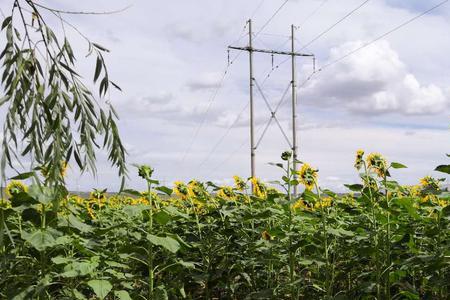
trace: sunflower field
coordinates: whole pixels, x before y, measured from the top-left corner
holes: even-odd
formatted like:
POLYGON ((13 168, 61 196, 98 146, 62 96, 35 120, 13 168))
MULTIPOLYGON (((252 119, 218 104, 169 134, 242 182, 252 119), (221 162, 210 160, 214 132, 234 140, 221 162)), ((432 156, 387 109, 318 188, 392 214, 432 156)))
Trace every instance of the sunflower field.
MULTIPOLYGON (((360 182, 347 185, 348 193, 338 194, 319 186, 319 172, 307 164, 302 164, 298 170, 292 169, 293 162, 289 152, 283 153, 281 162, 273 165, 283 173, 280 181, 266 184, 255 178, 244 179, 234 176, 234 186, 218 186, 211 182, 175 182, 172 187, 160 186, 150 166, 139 166, 139 175, 148 185, 147 191, 124 190, 121 194, 107 194, 105 190, 94 190, 88 198, 82 198, 62 188, 57 190, 35 183, 28 186, 23 182, 35 182, 30 173, 17 176, 7 187, 5 196, 1 201, 1 228, 4 233, 0 242, 1 266, 0 299, 450 299, 450 194, 445 187, 445 179, 425 177, 416 186, 402 186, 392 178, 389 170, 407 168, 399 163, 389 163, 379 154, 364 155, 364 151, 357 151, 355 167, 360 174, 360 182), (299 184, 305 187, 300 195, 293 195, 293 187, 299 184)), ((435 168, 448 177, 449 166, 435 168)))

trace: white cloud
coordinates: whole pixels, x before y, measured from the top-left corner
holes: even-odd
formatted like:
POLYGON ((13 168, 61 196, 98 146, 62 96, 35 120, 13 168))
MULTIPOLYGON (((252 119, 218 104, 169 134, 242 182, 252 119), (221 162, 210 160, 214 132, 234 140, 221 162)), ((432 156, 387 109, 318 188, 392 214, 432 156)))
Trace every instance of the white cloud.
POLYGON ((194 91, 206 89, 218 88, 221 82, 222 78, 222 74, 214 72, 212 73, 208 73, 200 74, 195 78, 191 79, 188 83, 188 86, 190 90, 194 91))
MULTIPOLYGON (((326 70, 318 74, 305 89, 306 96, 316 105, 326 104, 344 108, 354 113, 372 114, 395 113, 407 115, 423 115, 445 113, 450 107, 450 98, 443 89, 433 84, 421 84, 413 74, 409 73, 408 69, 387 41, 380 41, 360 51, 338 64, 331 67, 332 71, 326 70)), ((346 43, 331 50, 329 60, 331 62, 362 46, 363 41, 346 43)))
MULTIPOLYGON (((120 131, 130 153, 129 162, 149 163, 156 168, 155 175, 164 181, 193 178, 225 180, 236 174, 249 175, 248 110, 202 169, 197 167, 224 133, 248 100, 248 59, 245 53, 231 66, 222 88, 211 105, 204 125, 200 131, 185 162, 180 162, 208 106, 217 83, 217 74, 221 75, 227 62, 226 46, 244 34, 238 45, 245 45, 247 41, 242 28, 261 0, 199 0, 195 1, 176 0, 159 2, 138 1, 124 13, 106 16, 67 16, 70 22, 93 39, 111 50, 106 57, 111 77, 125 92, 110 97, 121 117, 120 131), (218 165, 217 172, 211 172, 218 165)), ((450 82, 448 53, 450 49, 449 18, 436 14, 430 14, 389 36, 389 44, 382 42, 369 47, 319 75, 301 94, 299 101, 299 145, 302 158, 320 168, 321 183, 332 187, 353 181, 357 176, 353 169, 354 150, 361 147, 386 154, 388 158, 406 163, 411 169, 401 171, 403 181, 410 182, 447 160, 443 155, 449 146, 448 131, 439 130, 448 126, 448 106, 442 100, 450 98, 450 88, 444 88, 450 82)), ((361 44, 353 41, 371 39, 413 16, 428 3, 412 10, 394 8, 383 1, 372 1, 308 48, 323 62, 351 50, 361 44)), ((300 24, 320 3, 312 1, 290 1, 262 32, 283 36, 259 35, 255 45, 279 48, 285 41, 291 24, 300 24)), ((298 31, 299 44, 305 44, 359 4, 360 0, 330 1, 298 31)), ((271 125, 257 153, 258 176, 274 180, 281 174, 265 163, 278 160, 280 153, 288 147, 275 123, 271 125)), ((45 0, 49 6, 71 10, 102 11, 128 5, 128 0, 67 1, 45 0)), ((87 175, 71 185, 85 188, 107 186, 113 191, 120 183, 115 172, 104 159, 99 161, 100 176, 95 181, 87 175)), ((271 75, 265 90, 274 107, 289 80, 290 68, 288 62, 271 75)), ((266 1, 254 17, 255 33, 269 19, 280 5, 277 1, 266 1)), ((264 78, 271 65, 270 56, 258 55, 254 57, 256 78, 264 78)), ((270 114, 256 91, 255 110, 257 127, 263 127, 270 114)), ((80 64, 87 45, 69 35, 80 64)), ((277 113, 285 129, 289 133, 289 103, 277 113)), ((82 66, 87 79, 93 76, 94 61, 82 66)), ((143 184, 130 166, 132 187, 143 184)), ((0 6, 5 12, 10 10, 13 0, 0 1, 0 6)), ((441 12, 449 11, 448 6, 442 6, 441 12)), ((299 67, 307 60, 299 59, 299 67)), ((275 56, 275 64, 282 60, 275 56)))

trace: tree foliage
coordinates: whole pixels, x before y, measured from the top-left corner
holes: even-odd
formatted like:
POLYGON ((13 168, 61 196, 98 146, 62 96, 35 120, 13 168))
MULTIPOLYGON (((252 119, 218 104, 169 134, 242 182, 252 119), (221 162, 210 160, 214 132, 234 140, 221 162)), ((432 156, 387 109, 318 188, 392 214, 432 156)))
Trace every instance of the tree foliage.
POLYGON ((118 170, 123 179, 126 174, 125 151, 116 123, 118 116, 107 99, 111 87, 121 89, 111 81, 105 63, 104 54, 109 52, 106 48, 89 40, 73 25, 63 18, 61 12, 38 4, 30 0, 14 0, 10 15, 2 21, 1 30, 6 39, 6 44, 0 55, 2 95, 0 97, 0 107, 6 107, 1 148, 1 174, 4 179, 7 166, 14 168, 14 162, 23 160, 26 156, 30 157, 33 170, 45 170, 45 181, 50 184, 62 184, 65 164, 73 159, 82 171, 90 171, 96 174, 96 149, 103 148, 107 150, 109 160, 118 170), (95 68, 93 82, 98 88, 98 94, 92 92, 84 81, 76 67, 76 57, 66 34, 66 28, 76 32, 83 37, 89 48, 87 56, 95 57, 95 68), (59 37, 48 24, 51 20, 60 22, 63 36, 59 37))

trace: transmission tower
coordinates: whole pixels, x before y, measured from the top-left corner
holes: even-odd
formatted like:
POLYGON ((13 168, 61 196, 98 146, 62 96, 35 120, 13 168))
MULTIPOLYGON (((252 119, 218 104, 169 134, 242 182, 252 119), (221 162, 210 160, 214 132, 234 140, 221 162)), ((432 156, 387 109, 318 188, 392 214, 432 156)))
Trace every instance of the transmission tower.
MULTIPOLYGON (((247 47, 243 47, 229 46, 228 48, 233 50, 246 51, 249 53, 249 86, 250 108, 250 143, 251 165, 251 176, 256 177, 256 169, 255 165, 256 159, 256 150, 272 120, 276 122, 286 140, 290 146, 293 154, 293 169, 296 170, 298 154, 297 137, 297 128, 296 124, 297 118, 297 111, 296 109, 297 101, 296 66, 296 57, 314 57, 314 54, 295 53, 295 26, 291 24, 291 51, 279 51, 275 50, 254 48, 253 44, 252 19, 248 20, 249 42, 247 47), (269 54, 273 56, 276 55, 291 56, 292 71, 290 87, 292 94, 292 142, 288 137, 281 126, 276 116, 279 105, 273 110, 254 76, 254 64, 253 57, 255 52, 269 54), (254 121, 254 91, 255 85, 269 109, 271 113, 271 118, 266 129, 256 144, 254 130, 255 126, 254 121)), ((294 188, 294 194, 297 195, 297 185, 294 188)))

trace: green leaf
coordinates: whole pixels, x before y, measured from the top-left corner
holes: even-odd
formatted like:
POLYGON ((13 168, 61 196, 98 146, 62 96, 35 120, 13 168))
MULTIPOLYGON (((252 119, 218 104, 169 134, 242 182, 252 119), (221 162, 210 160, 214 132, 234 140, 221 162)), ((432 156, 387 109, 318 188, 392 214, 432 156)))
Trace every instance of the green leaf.
POLYGON ((314 193, 311 191, 306 189, 303 193, 302 196, 303 199, 309 202, 313 202, 317 200, 318 200, 318 196, 314 193))
POLYGON ((43 204, 50 204, 55 198, 54 191, 51 189, 47 187, 43 186, 32 185, 29 187, 29 191, 28 194, 39 202, 43 204))
POLYGON ((148 207, 143 205, 128 205, 123 208, 123 212, 126 214, 130 217, 137 217, 142 215, 142 212, 148 209, 148 207))
POLYGON ((299 262, 300 265, 307 266, 311 265, 315 262, 314 261, 306 259, 300 259, 299 262))
POLYGON ((71 214, 67 217, 68 216, 59 217, 58 220, 58 226, 65 227, 69 227, 74 228, 78 230, 83 233, 87 233, 91 231, 92 231, 92 227, 90 225, 86 224, 79 219, 75 216, 71 214))
POLYGON ((24 180, 29 178, 33 176, 34 176, 35 173, 33 172, 25 172, 27 173, 22 173, 15 176, 9 179, 12 180, 24 180))
POLYGON ((109 82, 118 90, 121 91, 123 90, 119 87, 121 86, 119 86, 115 83, 112 81, 109 82))
POLYGON ((121 192, 128 194, 138 197, 140 197, 143 195, 140 192, 133 189, 125 189, 121 192))
POLYGON ((104 299, 112 289, 112 286, 110 282, 106 280, 90 280, 87 284, 92 288, 94 292, 100 299, 104 299))
POLYGON ((283 164, 279 163, 268 163, 269 165, 278 167, 282 169, 284 169, 284 168, 283 164))
POLYGON ((358 192, 362 190, 363 189, 363 185, 359 184, 344 184, 345 188, 346 187, 352 191, 358 192))
POLYGON ((1 28, 2 30, 11 23, 12 17, 13 16, 9 16, 7 17, 6 17, 2 23, 2 27, 1 28))
POLYGON ((94 77, 94 82, 96 82, 99 77, 100 76, 103 64, 103 63, 100 57, 98 56, 97 58, 94 77))
POLYGON ((66 264, 72 261, 70 260, 72 259, 60 256, 55 257, 51 258, 51 260, 54 264, 58 265, 62 264, 66 264))
POLYGON ((181 247, 180 243, 176 240, 170 237, 159 237, 148 233, 147 238, 152 244, 159 246, 161 246, 167 250, 173 253, 176 253, 181 247))
POLYGON ((167 293, 167 292, 164 286, 158 286, 154 291, 154 296, 155 300, 167 300, 169 299, 167 293))
POLYGON ((189 215, 182 212, 175 207, 171 206, 167 206, 169 207, 165 207, 164 210, 171 214, 173 216, 175 216, 180 217, 185 219, 189 219, 189 215))
POLYGON ((195 269, 195 263, 193 262, 188 262, 181 260, 179 260, 178 263, 179 264, 184 267, 190 269, 195 269))
POLYGON ((416 208, 414 206, 415 201, 417 201, 413 198, 403 197, 401 198, 396 198, 392 199, 393 202, 402 208, 406 209, 409 215, 415 219, 419 219, 420 218, 416 208))
POLYGON ((390 166, 395 169, 399 169, 406 168, 408 167, 400 163, 394 162, 392 162, 390 166))
POLYGON ((157 223, 162 224, 160 225, 165 225, 173 219, 171 217, 167 212, 163 210, 154 214, 153 217, 157 223))
POLYGON ((0 107, 10 99, 10 96, 6 95, 8 96, 5 96, 1 98, 0 99, 0 107))
POLYGON ((72 278, 80 276, 93 275, 97 269, 99 265, 99 258, 95 256, 88 261, 75 261, 71 263, 66 265, 64 268, 64 273, 61 274, 62 277, 68 278, 72 278))
POLYGON ((345 236, 350 237, 354 236, 353 232, 345 230, 341 228, 328 228, 326 232, 332 235, 340 237, 345 236))
POLYGON ((93 46, 98 49, 105 52, 109 52, 109 50, 100 45, 96 43, 92 43, 93 46))
POLYGON ((52 234, 51 235, 48 231, 40 229, 30 233, 25 232, 22 232, 22 238, 27 242, 31 244, 36 250, 41 251, 53 246, 55 243, 55 239, 52 234))
POLYGON ((169 196, 172 195, 173 191, 173 190, 167 187, 163 186, 159 187, 156 187, 155 189, 164 193, 169 196))
POLYGON ((114 294, 119 300, 130 300, 132 299, 127 291, 123 290, 119 290, 121 291, 115 291, 114 294))
POLYGON ((441 165, 437 167, 436 167, 435 171, 441 172, 443 173, 450 174, 450 165, 441 165))

